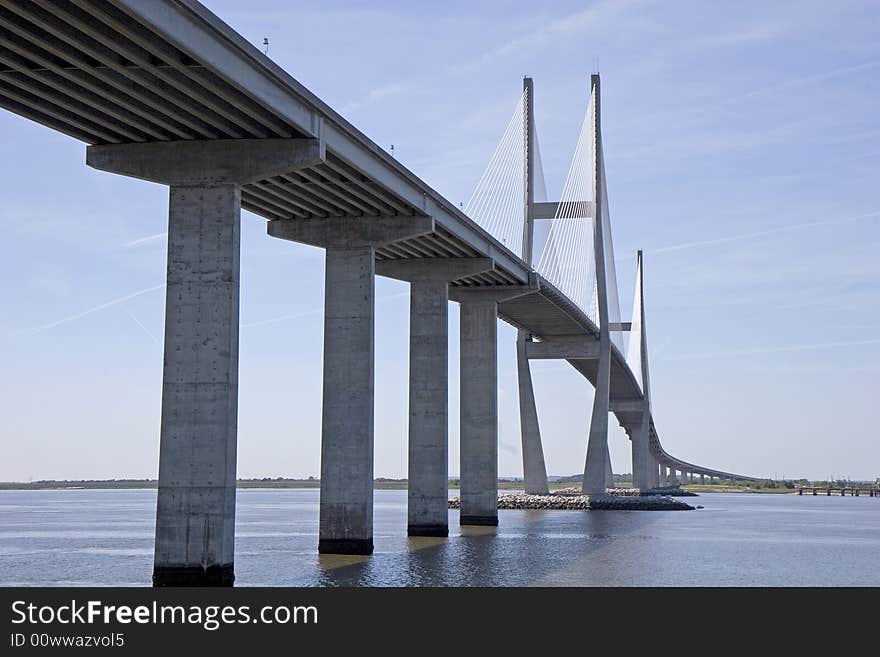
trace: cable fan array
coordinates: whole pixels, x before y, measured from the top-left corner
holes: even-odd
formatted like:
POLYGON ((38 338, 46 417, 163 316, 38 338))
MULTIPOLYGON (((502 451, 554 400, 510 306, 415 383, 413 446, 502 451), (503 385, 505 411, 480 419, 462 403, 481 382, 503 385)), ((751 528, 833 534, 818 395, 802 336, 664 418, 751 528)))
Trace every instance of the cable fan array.
POLYGON ((636 284, 632 314, 632 322, 626 354, 626 361, 636 380, 640 388, 642 387, 642 350, 643 330, 641 318, 642 314, 642 280, 641 263, 639 260, 636 276, 636 284))
POLYGON ((581 127, 575 150, 563 187, 562 193, 536 268, 545 277, 565 294, 597 324, 599 320, 596 299, 596 281, 593 251, 593 229, 591 217, 594 179, 594 104, 592 99, 581 127))
MULTIPOLYGON (((595 133, 596 97, 592 92, 554 217, 550 222, 535 269, 586 313, 596 325, 600 324, 594 246, 594 221, 597 216, 602 223, 609 324, 620 323, 620 312, 611 228, 600 136, 595 133), (595 184, 598 174, 602 187, 599 209, 595 208, 595 184)), ((526 112, 529 91, 524 90, 500 141, 465 208, 465 213, 516 254, 522 254, 525 211, 524 145, 528 134, 532 136, 529 148, 533 149, 534 185, 533 195, 536 202, 546 201, 546 190, 535 123, 527 131, 526 112)), ((624 348, 622 332, 613 331, 612 340, 622 352, 624 348)), ((539 230, 536 224, 535 245, 540 244, 539 230)))
MULTIPOLYGON (((601 134, 597 140, 599 148, 599 155, 598 159, 601 175, 600 179, 602 188, 599 215, 602 222, 602 227, 606 281, 606 295, 608 307, 608 320, 610 324, 616 324, 621 322, 621 317, 614 251, 604 163, 604 155, 601 143, 601 134)), ((611 331, 611 341, 624 353, 624 334, 619 331, 611 331)))
POLYGON ((524 202, 523 152, 526 135, 525 112, 528 93, 524 90, 500 141, 464 210, 466 214, 518 256, 522 254, 523 228, 525 219, 524 202))

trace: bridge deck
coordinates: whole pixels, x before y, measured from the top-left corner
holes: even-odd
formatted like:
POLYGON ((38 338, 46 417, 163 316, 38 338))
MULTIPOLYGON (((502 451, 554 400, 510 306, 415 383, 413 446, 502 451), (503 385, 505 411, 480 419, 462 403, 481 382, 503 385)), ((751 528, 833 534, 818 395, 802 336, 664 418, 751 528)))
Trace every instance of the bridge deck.
MULTIPOLYGON (((195 0, 181 0, 2 0, 0 7, 0 106, 91 145, 159 141, 259 138, 320 138, 327 145, 325 161, 305 169, 242 186, 242 207, 272 222, 338 216, 430 216, 435 220, 433 233, 381 246, 376 259, 467 257, 492 258, 494 270, 454 282, 456 286, 521 285, 537 279, 538 291, 498 305, 500 318, 543 339, 561 335, 580 335, 598 339, 598 329, 579 308, 508 249, 195 0)), ((611 394, 614 399, 639 400, 643 395, 620 351, 613 349, 611 394)), ((684 464, 693 472, 717 473, 676 460, 662 450, 656 431, 652 431, 652 451, 670 464, 684 464)), ((595 381, 594 361, 570 361, 588 380, 595 381)), ((618 413, 618 419, 624 426, 636 426, 632 414, 618 413)))

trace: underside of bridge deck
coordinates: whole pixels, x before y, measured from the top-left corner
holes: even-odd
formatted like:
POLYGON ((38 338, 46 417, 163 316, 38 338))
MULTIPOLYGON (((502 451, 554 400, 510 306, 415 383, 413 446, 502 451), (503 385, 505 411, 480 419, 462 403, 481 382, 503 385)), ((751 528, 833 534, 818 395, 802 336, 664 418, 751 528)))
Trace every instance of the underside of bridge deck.
MULTIPOLYGON (((560 355, 602 392, 594 406, 584 487, 599 493, 607 479, 607 410, 645 447, 644 468, 654 485, 668 466, 704 476, 738 477, 676 460, 662 449, 642 385, 609 332, 632 327, 608 316, 605 284, 598 285, 601 321, 593 322, 576 302, 532 267, 531 217, 558 211, 562 204, 535 203, 530 183, 525 198, 524 252, 517 254, 412 173, 195 0, 0 0, 0 106, 90 145, 88 163, 96 168, 170 185, 168 277, 155 570, 155 584, 232 584, 238 369, 239 217, 242 208, 268 220, 268 235, 326 249, 320 534, 320 551, 364 554, 372 551, 374 331, 374 278, 377 273, 411 281, 410 476, 410 534, 446 535, 447 374, 446 298, 461 302, 462 380, 462 523, 497 523, 497 362, 495 334, 498 317, 518 329, 519 381, 530 389, 529 352, 560 355), (577 341, 575 357, 564 354, 577 341)), ((533 424, 523 452, 530 455, 535 487, 547 488, 536 411, 520 416, 533 424)), ((601 202, 574 204, 602 225, 601 202)), ((534 179, 531 140, 527 140, 526 179, 534 179)), ((523 82, 528 118, 531 114, 531 80, 523 82)), ((598 76, 594 76, 595 126, 598 130, 598 76)), ((594 201, 604 189, 604 179, 595 178, 594 201)))

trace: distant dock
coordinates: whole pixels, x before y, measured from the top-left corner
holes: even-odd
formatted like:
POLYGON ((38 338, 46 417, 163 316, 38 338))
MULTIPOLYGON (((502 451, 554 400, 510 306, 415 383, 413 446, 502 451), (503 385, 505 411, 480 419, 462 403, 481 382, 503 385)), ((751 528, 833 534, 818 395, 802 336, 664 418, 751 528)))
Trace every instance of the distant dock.
POLYGON ((845 496, 848 494, 853 497, 865 496, 872 497, 880 497, 880 488, 874 487, 842 486, 819 486, 817 487, 800 487, 798 491, 798 495, 802 495, 811 493, 814 496, 821 494, 828 496, 834 495, 845 496))

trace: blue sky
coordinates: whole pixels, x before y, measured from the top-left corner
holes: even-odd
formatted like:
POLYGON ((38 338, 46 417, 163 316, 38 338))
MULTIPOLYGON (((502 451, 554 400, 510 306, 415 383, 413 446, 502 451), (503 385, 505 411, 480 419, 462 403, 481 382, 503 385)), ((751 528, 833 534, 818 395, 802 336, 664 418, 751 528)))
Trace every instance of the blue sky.
MULTIPOLYGON (((875 478, 880 474, 876 404, 880 366, 880 202, 877 197, 880 136, 880 9, 875 2, 706 3, 702 2, 302 2, 212 0, 206 5, 257 45, 269 36, 269 56, 345 116, 450 200, 464 203, 481 174, 518 100, 523 75, 534 76, 538 127, 549 195, 559 195, 586 102, 590 74, 597 66, 602 73, 604 144, 623 314, 631 308, 636 248, 645 249, 647 323, 656 421, 667 450, 683 459, 760 476, 875 478)), ((5 112, 0 114, 0 166, 4 187, 0 268, 4 302, 0 320, 1 479, 156 476, 158 457, 167 195, 164 187, 89 170, 81 144, 5 112)), ((243 212, 239 469, 240 476, 309 476, 319 471, 323 252, 269 238, 262 219, 243 212)), ((406 476, 408 298, 406 284, 378 278, 376 333, 376 475, 406 476)), ((561 361, 532 364, 548 468, 555 475, 582 470, 592 393, 589 385, 561 361)), ((512 329, 503 324, 499 331, 501 398, 501 474, 521 473, 512 329)), ((458 473, 457 306, 450 304, 450 473, 458 473)), ((618 428, 609 437, 616 471, 629 471, 628 440, 618 428)))

